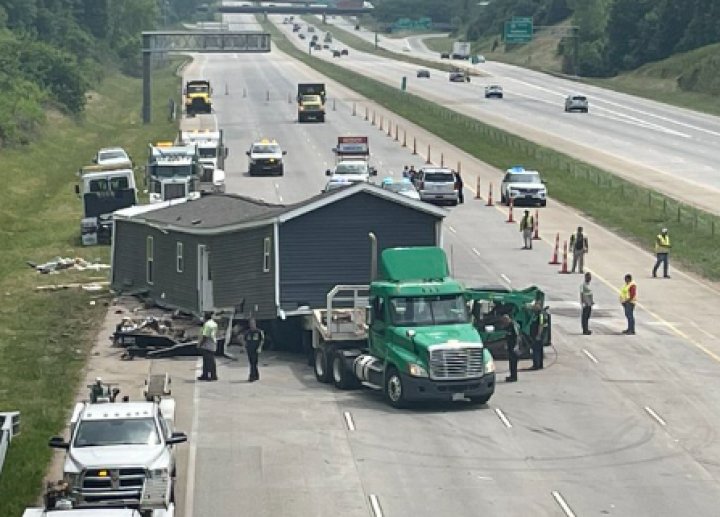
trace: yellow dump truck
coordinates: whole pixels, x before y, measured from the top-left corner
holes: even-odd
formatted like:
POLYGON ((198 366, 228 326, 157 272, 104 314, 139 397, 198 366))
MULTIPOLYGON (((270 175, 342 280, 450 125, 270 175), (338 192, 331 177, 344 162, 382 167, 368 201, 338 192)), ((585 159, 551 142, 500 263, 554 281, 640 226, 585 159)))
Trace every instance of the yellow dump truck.
POLYGON ((211 97, 212 91, 209 80, 191 80, 186 83, 184 95, 185 95, 185 108, 187 116, 193 116, 198 113, 211 113, 212 109, 212 104, 211 97))

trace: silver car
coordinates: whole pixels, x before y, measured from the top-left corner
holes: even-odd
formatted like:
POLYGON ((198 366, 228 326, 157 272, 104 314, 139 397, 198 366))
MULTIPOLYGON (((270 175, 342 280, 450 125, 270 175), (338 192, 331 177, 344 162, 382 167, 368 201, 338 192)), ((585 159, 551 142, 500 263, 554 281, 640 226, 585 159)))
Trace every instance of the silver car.
POLYGON ((579 111, 586 113, 588 112, 588 100, 586 96, 578 94, 571 94, 566 97, 565 104, 565 112, 579 111))
POLYGON ((452 170, 447 168, 431 167, 420 168, 415 178, 414 183, 420 195, 420 199, 427 202, 440 203, 448 203, 454 206, 458 204, 458 192, 456 188, 455 176, 452 170))

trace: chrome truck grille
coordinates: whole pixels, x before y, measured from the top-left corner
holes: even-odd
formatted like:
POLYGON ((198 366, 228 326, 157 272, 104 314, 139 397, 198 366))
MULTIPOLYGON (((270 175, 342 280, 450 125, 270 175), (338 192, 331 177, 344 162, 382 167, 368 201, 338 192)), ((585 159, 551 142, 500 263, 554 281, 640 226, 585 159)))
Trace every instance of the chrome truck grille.
POLYGON ((182 198, 187 196, 185 183, 168 183, 164 185, 164 200, 170 200, 175 199, 182 198))
POLYGON ((464 344, 445 344, 429 346, 429 375, 432 380, 460 380, 483 377, 483 347, 480 345, 464 344))
POLYGON ((104 502, 116 500, 130 500, 140 502, 146 475, 144 468, 117 468, 115 469, 92 469, 85 471, 82 479, 81 490, 82 499, 86 502, 104 502))

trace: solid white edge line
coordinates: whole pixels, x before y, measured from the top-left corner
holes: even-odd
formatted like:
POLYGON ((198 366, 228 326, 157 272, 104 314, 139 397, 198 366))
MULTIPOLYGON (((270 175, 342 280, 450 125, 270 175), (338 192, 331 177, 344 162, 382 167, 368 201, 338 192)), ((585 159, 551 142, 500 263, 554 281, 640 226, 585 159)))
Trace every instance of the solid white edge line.
POLYGON ((496 414, 503 424, 508 428, 512 428, 512 424, 502 410, 498 408, 494 408, 494 410, 496 414))
POLYGON ((507 275, 503 274, 500 274, 501 278, 507 283, 510 284, 512 283, 510 279, 507 275))
POLYGON ((552 495, 555 500, 567 517, 576 517, 574 513, 562 496, 558 491, 552 491, 552 495))
POLYGON ((667 424, 665 420, 656 413, 653 409, 648 406, 645 406, 644 408, 646 412, 662 426, 667 426, 667 424))
POLYGON ((482 255, 481 254, 476 248, 472 248, 472 251, 478 256, 482 255))
POLYGON ((448 224, 448 229, 453 233, 457 233, 457 232, 454 227, 453 227, 449 225, 448 224))
POLYGON ((374 517, 383 517, 383 513, 380 504, 378 496, 374 494, 370 494, 369 499, 374 517))
POLYGON ((598 364, 599 362, 588 350, 584 349, 582 349, 582 351, 593 363, 598 364))
MULTIPOLYGON (((194 509, 195 462, 196 464, 197 442, 198 420, 198 403, 199 399, 198 390, 198 384, 196 380, 194 384, 193 403, 193 415, 191 433, 189 443, 188 461, 187 465, 185 503, 184 513, 185 517, 193 517, 194 509)), ((202 369, 202 363, 199 357, 196 362, 195 373, 202 369)))
POLYGON ((346 424, 348 430, 350 431, 354 431, 356 430, 354 422, 351 414, 349 411, 345 411, 343 414, 346 424))

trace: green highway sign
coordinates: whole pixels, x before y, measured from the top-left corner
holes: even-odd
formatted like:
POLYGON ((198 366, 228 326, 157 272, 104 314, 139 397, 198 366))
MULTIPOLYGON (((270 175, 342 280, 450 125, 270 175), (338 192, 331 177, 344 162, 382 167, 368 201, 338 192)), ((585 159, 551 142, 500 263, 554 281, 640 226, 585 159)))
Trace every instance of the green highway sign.
POLYGON ((513 19, 505 22, 504 31, 504 39, 505 43, 526 43, 531 41, 533 36, 533 23, 532 18, 527 18, 513 17, 513 19))

